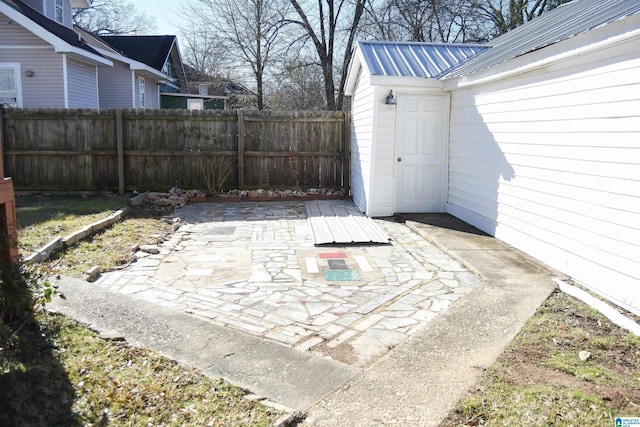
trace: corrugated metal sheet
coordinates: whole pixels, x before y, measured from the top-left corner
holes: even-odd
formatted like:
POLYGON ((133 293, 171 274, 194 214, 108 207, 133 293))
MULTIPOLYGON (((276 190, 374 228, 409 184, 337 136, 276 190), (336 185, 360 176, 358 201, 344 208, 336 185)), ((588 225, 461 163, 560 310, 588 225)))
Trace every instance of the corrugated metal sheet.
POLYGON ((328 200, 326 201, 313 201, 305 202, 305 208, 308 222, 311 228, 315 245, 334 243, 388 243, 389 237, 377 227, 375 223, 360 212, 351 201, 341 200, 328 200))
POLYGON ((360 50, 372 75, 385 76, 419 77, 436 79, 456 66, 489 48, 487 46, 472 44, 444 44, 409 42, 359 41, 360 50))
POLYGON ((458 77, 486 69, 514 58, 559 42, 598 27, 618 20, 624 17, 640 13, 640 0, 574 0, 548 12, 524 25, 517 28, 495 39, 488 43, 491 49, 457 67, 444 77, 458 77))

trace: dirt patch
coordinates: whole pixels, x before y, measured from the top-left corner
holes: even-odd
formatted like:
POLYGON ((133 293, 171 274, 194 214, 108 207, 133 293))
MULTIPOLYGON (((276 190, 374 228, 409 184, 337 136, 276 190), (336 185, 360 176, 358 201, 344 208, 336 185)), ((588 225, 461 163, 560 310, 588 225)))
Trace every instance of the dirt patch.
POLYGON ((441 425, 445 426, 476 425, 522 425, 522 420, 527 419, 529 425, 608 425, 617 416, 638 416, 640 405, 640 338, 614 325, 596 311, 570 296, 556 291, 543 305, 492 367, 488 369, 476 390, 463 400, 441 425))

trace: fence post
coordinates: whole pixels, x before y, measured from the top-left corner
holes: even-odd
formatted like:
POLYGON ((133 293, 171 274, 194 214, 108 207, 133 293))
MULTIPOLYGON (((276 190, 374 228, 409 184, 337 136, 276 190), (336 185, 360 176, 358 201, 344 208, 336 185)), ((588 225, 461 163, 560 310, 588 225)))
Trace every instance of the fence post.
POLYGON ((117 160, 118 176, 119 194, 124 196, 125 190, 124 158, 123 126, 123 116, 122 109, 118 109, 115 111, 116 129, 117 160))
POLYGON ((245 134, 245 124, 242 110, 237 110, 237 125, 238 129, 237 144, 237 149, 238 153, 237 157, 238 183, 238 189, 241 190, 244 188, 244 156, 245 134))

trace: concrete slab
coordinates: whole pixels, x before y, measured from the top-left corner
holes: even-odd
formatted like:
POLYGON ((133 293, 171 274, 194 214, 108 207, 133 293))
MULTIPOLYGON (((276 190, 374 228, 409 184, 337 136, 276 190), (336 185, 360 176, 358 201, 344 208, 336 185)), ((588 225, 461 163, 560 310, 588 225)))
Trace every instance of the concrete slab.
POLYGON ((303 425, 316 426, 415 426, 437 426, 475 384, 480 373, 492 363, 554 289, 553 271, 516 250, 452 217, 421 215, 411 215, 407 224, 414 231, 481 275, 483 281, 455 303, 437 315, 394 349, 311 409, 303 425))
POLYGON ((295 410, 304 410, 338 387, 359 372, 358 368, 243 333, 237 330, 217 325, 194 316, 94 286, 78 279, 64 277, 59 287, 67 299, 55 298, 48 308, 62 313, 89 325, 97 331, 118 331, 133 345, 149 348, 165 356, 201 370, 207 375, 216 378, 221 377, 256 394, 295 410))

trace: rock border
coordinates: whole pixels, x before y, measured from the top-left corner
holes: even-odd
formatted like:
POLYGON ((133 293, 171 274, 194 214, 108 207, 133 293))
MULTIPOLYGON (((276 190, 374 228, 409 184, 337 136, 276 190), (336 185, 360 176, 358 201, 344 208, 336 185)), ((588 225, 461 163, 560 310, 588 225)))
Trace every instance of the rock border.
MULTIPOLYGON (((146 192, 133 195, 128 202, 131 207, 139 206, 145 204, 178 208, 191 203, 214 202, 246 202, 269 201, 299 201, 349 199, 349 196, 344 194, 342 190, 335 190, 323 188, 304 191, 298 190, 234 190, 211 197, 205 197, 205 192, 198 190, 184 190, 174 187, 168 193, 146 192)), ((55 254, 72 246, 78 242, 108 227, 121 220, 129 211, 130 207, 124 207, 108 217, 94 222, 64 237, 57 237, 25 258, 24 262, 28 264, 44 262, 55 254)), ((99 272, 93 271, 88 273, 90 281, 96 278, 99 272)))
POLYGON ((39 263, 45 261, 55 254, 98 232, 108 227, 121 220, 128 212, 130 208, 126 207, 115 212, 108 217, 94 222, 64 237, 57 237, 30 255, 25 259, 25 263, 39 263))

